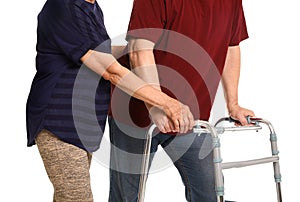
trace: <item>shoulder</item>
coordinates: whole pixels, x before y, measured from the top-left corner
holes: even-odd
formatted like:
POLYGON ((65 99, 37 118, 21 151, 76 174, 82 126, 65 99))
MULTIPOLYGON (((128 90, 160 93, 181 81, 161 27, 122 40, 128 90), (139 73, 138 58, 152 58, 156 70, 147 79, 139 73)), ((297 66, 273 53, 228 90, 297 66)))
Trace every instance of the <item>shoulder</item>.
POLYGON ((85 2, 82 0, 47 0, 44 7, 44 10, 52 11, 54 15, 61 14, 62 14, 68 11, 68 10, 72 10, 73 8, 77 6, 79 7, 85 2))
POLYGON ((83 0, 47 0, 41 12, 39 13, 41 14, 40 16, 49 20, 51 21, 55 20, 54 21, 58 20, 62 21, 70 18, 72 16, 77 14, 74 14, 78 12, 81 10, 80 8, 84 2, 83 0))

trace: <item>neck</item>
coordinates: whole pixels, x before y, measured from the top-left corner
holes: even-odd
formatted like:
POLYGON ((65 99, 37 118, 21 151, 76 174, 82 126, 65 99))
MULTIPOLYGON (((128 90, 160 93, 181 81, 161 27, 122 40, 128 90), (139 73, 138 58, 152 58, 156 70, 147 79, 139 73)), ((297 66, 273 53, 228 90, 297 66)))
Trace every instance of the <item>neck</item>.
POLYGON ((87 2, 91 3, 95 3, 95 0, 84 0, 87 2))

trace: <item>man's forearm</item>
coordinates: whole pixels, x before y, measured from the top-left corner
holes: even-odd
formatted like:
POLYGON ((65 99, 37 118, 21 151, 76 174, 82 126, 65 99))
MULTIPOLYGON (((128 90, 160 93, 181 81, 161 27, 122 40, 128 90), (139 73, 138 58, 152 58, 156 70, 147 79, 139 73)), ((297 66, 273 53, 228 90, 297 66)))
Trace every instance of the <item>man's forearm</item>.
POLYGON ((238 86, 240 74, 240 48, 239 46, 235 46, 233 47, 229 47, 222 76, 222 81, 224 92, 225 98, 227 105, 228 110, 230 113, 231 108, 235 107, 234 106, 238 105, 238 86))
POLYGON ((128 44, 130 61, 131 67, 136 74, 146 82, 152 84, 157 87, 158 85, 159 87, 159 82, 157 70, 154 56, 153 51, 154 44, 150 41, 142 39, 131 39, 128 44))
POLYGON ((111 48, 112 50, 111 51, 113 56, 118 59, 119 58, 124 54, 124 52, 125 46, 112 46, 111 48))
POLYGON ((222 76, 222 82, 224 90, 225 97, 229 114, 231 117, 239 121, 241 125, 247 125, 248 123, 246 118, 244 117, 248 116, 252 116, 251 117, 255 116, 254 112, 251 110, 244 108, 239 105, 238 98, 238 86, 240 74, 240 48, 239 46, 235 46, 233 47, 229 47, 227 55, 223 73, 222 76))
POLYGON ((157 69, 152 51, 138 51, 140 52, 131 53, 130 56, 130 60, 132 68, 132 71, 137 75, 143 80, 149 84, 153 85, 155 88, 160 89, 159 83, 159 79, 157 69))
MULTIPOLYGON (((157 71, 157 69, 153 52, 153 48, 154 44, 151 42, 146 40, 138 39, 133 39, 129 41, 129 50, 130 62, 133 72, 148 84, 157 89, 160 90, 159 79, 157 71)), ((148 104, 146 104, 148 110, 151 106, 148 104)))

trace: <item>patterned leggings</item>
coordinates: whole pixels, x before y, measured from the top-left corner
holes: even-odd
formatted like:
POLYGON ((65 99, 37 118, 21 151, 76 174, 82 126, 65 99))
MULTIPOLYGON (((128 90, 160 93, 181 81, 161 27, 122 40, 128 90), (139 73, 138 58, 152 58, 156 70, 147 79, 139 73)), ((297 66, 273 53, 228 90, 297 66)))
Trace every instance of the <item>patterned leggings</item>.
POLYGON ((36 142, 45 167, 47 173, 49 178, 53 185, 54 189, 54 195, 53 202, 93 202, 93 197, 90 184, 90 175, 89 171, 92 157, 91 153, 89 153, 77 147, 59 140, 55 135, 46 130, 42 130, 36 138, 36 142))

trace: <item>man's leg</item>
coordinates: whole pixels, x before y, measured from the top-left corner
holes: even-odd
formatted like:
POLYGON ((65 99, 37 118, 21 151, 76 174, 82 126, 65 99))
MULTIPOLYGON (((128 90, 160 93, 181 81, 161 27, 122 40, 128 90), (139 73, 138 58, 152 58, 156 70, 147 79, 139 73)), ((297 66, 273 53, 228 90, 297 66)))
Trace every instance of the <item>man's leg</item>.
MULTIPOLYGON (((110 167, 110 185, 109 202, 136 202, 138 198, 139 180, 140 180, 141 166, 143 156, 145 141, 145 135, 147 131, 144 129, 140 129, 131 127, 121 124, 110 118, 109 117, 110 138, 111 142, 110 167)), ((152 144, 152 148, 157 148, 158 145, 152 144)), ((153 154, 150 160, 152 160, 153 154)))
POLYGON ((64 142, 60 140, 53 134, 46 130, 42 130, 36 138, 36 142, 45 167, 47 173, 49 178, 53 185, 54 189, 54 202, 93 202, 93 197, 90 184, 90 174, 89 172, 92 155, 89 153, 73 145, 64 142))
POLYGON ((173 161, 181 176, 183 182, 185 186, 186 197, 187 201, 192 202, 216 202, 217 200, 215 191, 214 172, 213 158, 212 151, 211 136, 202 134, 200 137, 196 134, 188 134, 190 135, 177 136, 170 142, 163 143, 162 145, 167 153, 173 161))

